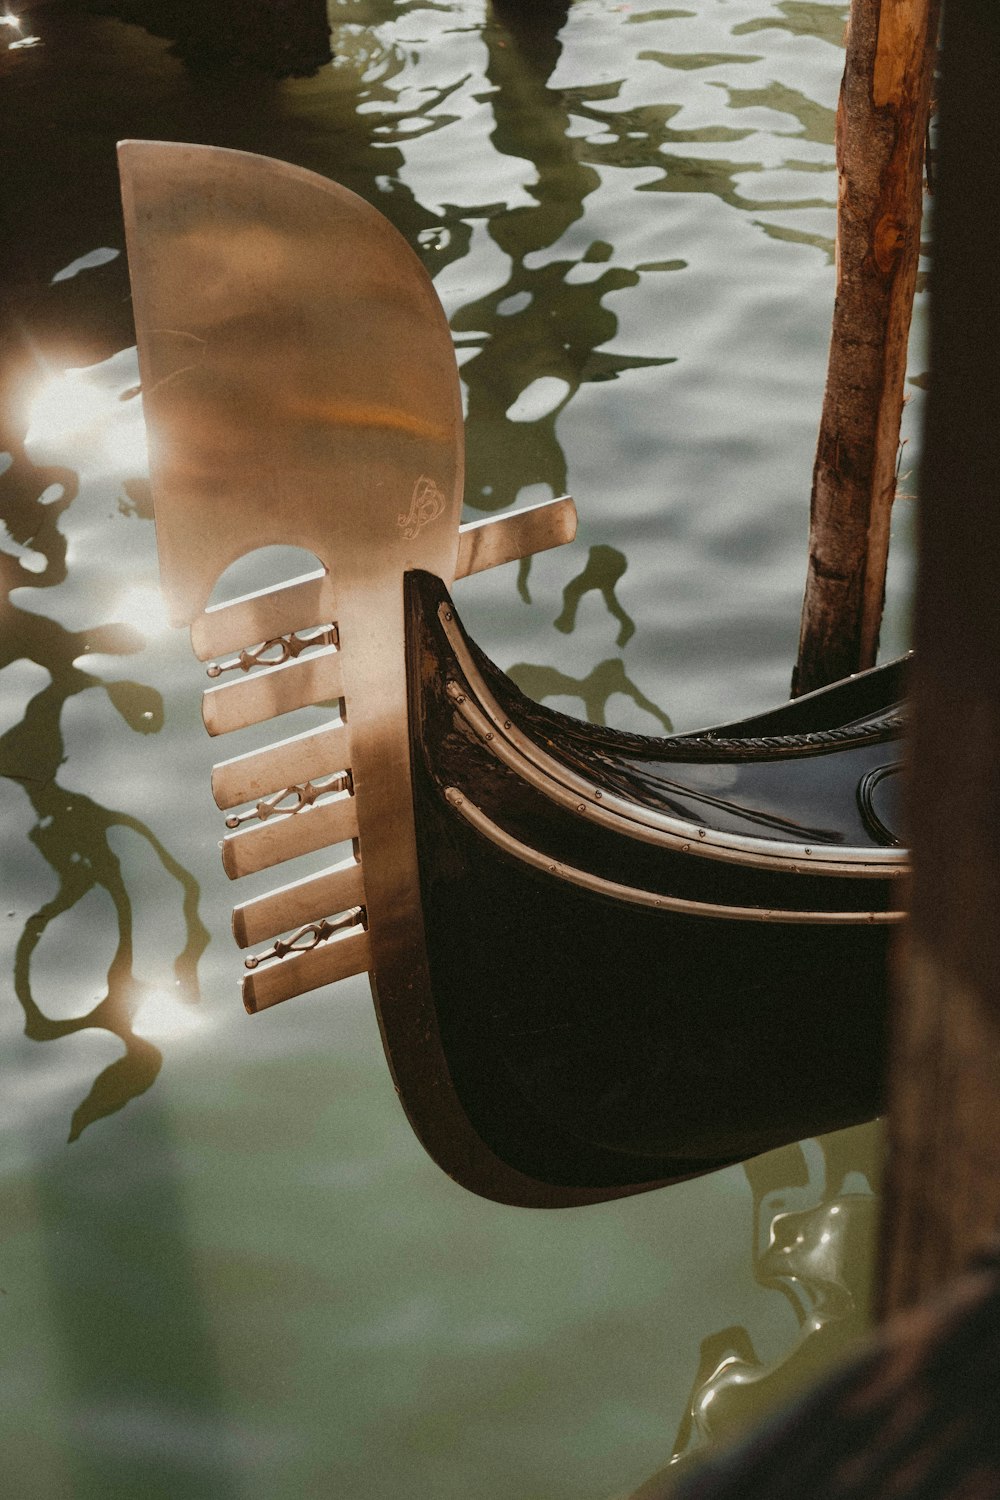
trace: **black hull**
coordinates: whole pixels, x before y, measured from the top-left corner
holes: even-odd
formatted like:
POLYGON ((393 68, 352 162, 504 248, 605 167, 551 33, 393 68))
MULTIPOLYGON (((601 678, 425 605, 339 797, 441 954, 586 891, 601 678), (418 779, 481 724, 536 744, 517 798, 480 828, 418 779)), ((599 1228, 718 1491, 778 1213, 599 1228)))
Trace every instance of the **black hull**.
POLYGON ((453 649, 458 621, 442 584, 427 574, 411 574, 407 586, 415 820, 431 988, 447 1073, 463 1109, 487 1148, 513 1169, 559 1189, 631 1190, 708 1171, 795 1139, 870 1119, 881 1110, 885 1055, 886 959, 898 881, 885 873, 842 876, 704 857, 697 838, 698 817, 732 828, 741 820, 732 797, 707 800, 704 786, 721 764, 743 775, 742 810, 747 827, 787 840, 797 823, 780 801, 784 784, 800 818, 807 803, 812 815, 800 836, 825 838, 827 851, 866 837, 875 863, 892 833, 867 829, 857 787, 898 762, 900 665, 894 665, 755 719, 700 735, 645 740, 578 723, 530 703, 462 637, 476 671, 473 682, 453 649), (518 774, 475 729, 479 680, 496 706, 546 755, 608 790, 678 814, 694 808, 688 852, 594 823, 518 774), (691 903, 697 914, 616 898, 601 882, 691 903), (769 908, 776 920, 728 919, 720 910, 769 908), (469 805, 509 840, 502 845, 468 820, 469 805), (566 871, 596 877, 597 889, 565 879, 566 871), (825 922, 821 914, 855 912, 859 921, 825 922), (535 850, 543 863, 530 865, 516 850, 535 850))

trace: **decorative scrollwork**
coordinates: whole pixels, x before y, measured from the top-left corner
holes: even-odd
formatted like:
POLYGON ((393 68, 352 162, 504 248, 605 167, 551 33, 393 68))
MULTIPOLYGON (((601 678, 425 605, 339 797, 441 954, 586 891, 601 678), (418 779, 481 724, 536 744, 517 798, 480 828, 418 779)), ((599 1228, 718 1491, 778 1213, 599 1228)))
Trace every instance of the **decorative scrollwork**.
POLYGON ((350 771, 339 772, 331 780, 318 785, 311 781, 290 786, 268 798, 257 802, 254 807, 240 814, 233 814, 226 818, 226 828, 236 829, 246 822, 255 820, 264 821, 273 816, 294 815, 313 805, 319 796, 353 789, 350 771), (284 805, 291 799, 290 805, 284 805))
POLYGON ((357 906, 350 909, 337 918, 321 920, 304 925, 288 938, 276 940, 270 949, 258 954, 249 956, 244 961, 246 969, 253 970, 264 961, 282 958, 289 954, 310 951, 339 932, 365 921, 365 907, 357 906))
POLYGON ((422 528, 437 519, 445 509, 447 501, 436 481, 425 475, 421 475, 415 483, 408 512, 398 514, 397 523, 405 539, 413 539, 422 528))
POLYGON ((256 646, 242 650, 235 658, 224 662, 211 662, 206 669, 207 675, 214 680, 225 672, 237 670, 247 672, 258 666, 278 666, 295 659, 305 650, 312 647, 329 645, 339 646, 339 636, 336 624, 331 624, 311 633, 297 632, 269 639, 256 646))

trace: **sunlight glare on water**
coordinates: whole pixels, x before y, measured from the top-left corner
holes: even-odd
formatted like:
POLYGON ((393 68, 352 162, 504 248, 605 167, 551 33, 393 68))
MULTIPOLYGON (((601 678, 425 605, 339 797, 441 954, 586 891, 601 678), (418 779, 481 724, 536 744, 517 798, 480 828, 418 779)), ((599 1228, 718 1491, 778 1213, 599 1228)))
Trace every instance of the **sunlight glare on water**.
POLYGON ((171 628, 166 606, 162 594, 158 588, 152 585, 138 585, 127 588, 119 597, 112 608, 116 619, 139 630, 147 641, 154 637, 165 635, 171 628))
POLYGON ((82 368, 70 367, 48 375, 30 396, 24 445, 31 458, 40 463, 72 460, 72 465, 82 477, 106 480, 144 476, 148 469, 145 428, 138 388, 138 366, 135 349, 131 347, 95 365, 82 368))
POLYGON ((180 997, 175 990, 167 988, 155 988, 147 991, 133 1018, 133 1029, 137 1035, 155 1042, 174 1043, 186 1038, 192 1040, 204 1030, 207 1024, 204 1013, 180 997))

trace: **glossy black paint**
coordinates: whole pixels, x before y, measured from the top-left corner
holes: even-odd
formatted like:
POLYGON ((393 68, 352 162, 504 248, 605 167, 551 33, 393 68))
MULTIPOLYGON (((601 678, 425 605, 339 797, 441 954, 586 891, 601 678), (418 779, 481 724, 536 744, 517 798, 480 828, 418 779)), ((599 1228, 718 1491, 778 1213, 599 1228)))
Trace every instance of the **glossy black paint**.
MULTIPOLYGON (((895 882, 756 869, 667 849, 593 824, 554 803, 501 763, 468 729, 445 692, 450 679, 468 688, 437 618, 445 588, 427 574, 411 574, 407 584, 415 811, 431 986, 447 1065, 456 1092, 477 1133, 498 1157, 536 1179, 562 1187, 620 1187, 690 1176, 798 1138, 871 1118, 882 1106, 888 928, 871 924, 832 926, 750 923, 656 911, 573 886, 510 857, 471 828, 445 799, 444 788, 456 787, 508 833, 552 858, 615 881, 699 901, 815 910, 878 909, 897 904, 895 882)), ((551 754, 618 792, 713 827, 768 836, 876 846, 888 840, 863 816, 857 786, 898 758, 900 669, 895 666, 754 720, 698 735, 649 740, 579 723, 527 701, 478 651, 476 663, 507 715, 551 754)))

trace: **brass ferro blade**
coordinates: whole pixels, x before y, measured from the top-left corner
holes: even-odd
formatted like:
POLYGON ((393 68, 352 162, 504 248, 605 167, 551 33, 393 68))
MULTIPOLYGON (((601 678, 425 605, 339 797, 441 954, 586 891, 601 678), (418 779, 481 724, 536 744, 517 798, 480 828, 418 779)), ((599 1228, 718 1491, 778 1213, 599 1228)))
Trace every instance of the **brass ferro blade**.
POLYGON ((427 568, 452 580, 463 483, 462 415, 450 330, 426 273, 392 226, 363 200, 332 182, 285 163, 213 147, 125 141, 119 156, 162 577, 175 623, 193 623, 222 572, 242 554, 273 543, 309 548, 329 570, 334 554, 344 575, 347 553, 368 557, 386 548, 406 567, 427 568))
POLYGON ((424 569, 445 581, 572 539, 576 517, 568 497, 469 531, 460 553, 463 435, 458 373, 448 323, 422 265, 393 227, 365 201, 330 181, 280 161, 206 146, 130 141, 118 147, 162 583, 173 622, 189 625, 198 657, 237 653, 206 698, 206 725, 219 735, 337 695, 342 717, 304 737, 279 727, 275 744, 222 763, 216 775, 217 799, 228 808, 242 794, 257 806, 236 816, 223 855, 231 879, 277 864, 278 888, 236 908, 238 942, 274 935, 272 948, 249 956, 242 997, 251 1013, 367 968, 396 1089, 419 1138, 442 1167, 471 1189, 506 1202, 542 1205, 607 1195, 549 1188, 500 1162, 477 1136, 451 1087, 430 992, 416 852, 408 729, 403 580, 408 570, 424 569), (220 574, 246 554, 275 543, 311 550, 322 570, 225 605, 207 606, 220 574), (298 880, 284 866, 298 855, 348 839, 356 861, 298 880))

